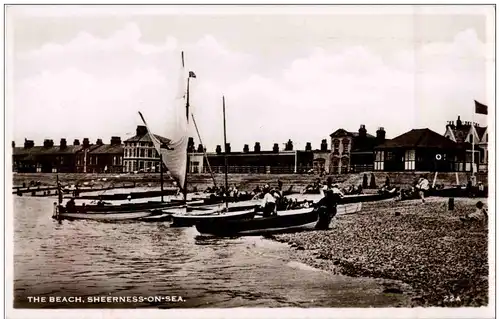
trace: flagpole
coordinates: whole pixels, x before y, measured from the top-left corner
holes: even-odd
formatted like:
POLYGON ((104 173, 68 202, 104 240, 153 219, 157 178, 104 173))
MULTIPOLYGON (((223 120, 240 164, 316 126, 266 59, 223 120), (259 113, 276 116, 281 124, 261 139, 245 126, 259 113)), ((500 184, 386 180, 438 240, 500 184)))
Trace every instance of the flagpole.
POLYGON ((474 133, 475 129, 474 124, 476 108, 474 105, 474 108, 472 118, 472 174, 471 178, 472 186, 475 186, 475 144, 475 138, 474 133))
POLYGON ((228 170, 227 155, 228 147, 227 149, 226 132, 226 125, 225 106, 225 98, 223 95, 222 99, 223 103, 223 116, 224 136, 224 152, 225 172, 225 196, 226 212, 228 209, 228 201, 227 197, 228 193, 228 170))

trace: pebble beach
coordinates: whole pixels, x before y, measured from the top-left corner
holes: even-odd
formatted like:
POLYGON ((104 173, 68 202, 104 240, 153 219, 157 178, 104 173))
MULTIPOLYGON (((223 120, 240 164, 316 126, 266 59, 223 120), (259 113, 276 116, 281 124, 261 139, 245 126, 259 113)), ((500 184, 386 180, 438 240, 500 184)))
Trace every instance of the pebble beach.
POLYGON ((474 212, 476 202, 480 200, 486 204, 488 199, 468 198, 456 198, 454 210, 448 210, 448 198, 429 198, 424 205, 419 200, 397 201, 391 200, 380 202, 364 203, 361 211, 355 214, 335 216, 328 231, 321 231, 276 235, 272 239, 287 243, 296 251, 296 258, 308 265, 337 274, 359 277, 381 278, 399 281, 411 287, 411 292, 401 288, 389 288, 386 293, 406 293, 412 295, 410 306, 469 307, 488 306, 488 222, 463 223, 459 218, 465 214, 474 212))

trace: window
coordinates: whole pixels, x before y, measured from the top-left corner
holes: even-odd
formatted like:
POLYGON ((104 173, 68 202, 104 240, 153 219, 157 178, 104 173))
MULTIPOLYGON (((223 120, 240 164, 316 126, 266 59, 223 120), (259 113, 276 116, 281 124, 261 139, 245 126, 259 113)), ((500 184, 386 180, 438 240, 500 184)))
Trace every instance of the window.
POLYGON ((405 153, 405 159, 404 157, 405 165, 405 170, 415 170, 415 150, 407 150, 405 153))
POLYGON ((140 149, 140 157, 143 158, 145 157, 145 150, 144 149, 140 149))
POLYGON ((379 171, 383 171, 384 169, 384 151, 376 151, 375 156, 375 162, 374 169, 379 171))

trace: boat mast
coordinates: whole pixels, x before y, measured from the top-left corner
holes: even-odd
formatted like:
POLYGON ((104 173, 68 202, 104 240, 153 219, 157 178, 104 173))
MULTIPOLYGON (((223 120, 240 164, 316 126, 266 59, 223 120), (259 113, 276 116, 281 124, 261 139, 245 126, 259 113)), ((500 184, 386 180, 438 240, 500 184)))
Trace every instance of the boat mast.
POLYGON ((223 117, 224 137, 224 152, 225 172, 225 190, 224 195, 226 207, 226 210, 228 210, 228 202, 227 198, 228 192, 228 168, 227 157, 227 153, 228 147, 227 149, 226 132, 226 126, 225 105, 225 98, 224 96, 222 97, 223 103, 223 117))
MULTIPOLYGON (((185 202, 187 206, 187 179, 189 163, 189 155, 187 151, 186 149, 186 164, 185 179, 183 187, 182 186, 183 192, 184 202, 185 202)), ((187 124, 189 121, 189 77, 188 75, 187 81, 186 102, 186 116, 187 124)), ((182 63, 183 71, 184 69, 184 53, 183 51, 181 53, 182 63)))
POLYGON ((164 183, 163 174, 163 166, 162 155, 160 152, 160 178, 161 196, 161 202, 164 202, 164 188, 163 181, 164 183))

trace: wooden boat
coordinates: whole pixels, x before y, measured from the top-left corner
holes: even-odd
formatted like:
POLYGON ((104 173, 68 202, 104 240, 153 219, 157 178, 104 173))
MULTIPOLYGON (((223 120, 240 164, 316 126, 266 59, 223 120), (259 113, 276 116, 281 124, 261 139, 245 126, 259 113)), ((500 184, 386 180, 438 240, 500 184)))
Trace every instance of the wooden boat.
MULTIPOLYGON (((229 237, 240 236, 250 236, 283 233, 319 229, 320 216, 317 208, 303 208, 286 211, 278 212, 278 215, 269 217, 257 217, 253 219, 241 220, 198 220, 195 226, 197 230, 201 235, 208 236, 229 237)), ((356 204, 349 207, 337 207, 339 215, 353 213, 361 209, 361 204, 356 204)))
POLYGON ((119 221, 138 220, 142 220, 148 217, 156 217, 155 221, 159 221, 158 217, 163 217, 163 220, 167 219, 167 215, 160 210, 152 210, 132 211, 134 212, 126 211, 104 212, 88 212, 76 211, 70 212, 62 205, 57 206, 52 218, 59 220, 85 220, 108 221, 119 221))
POLYGON ((215 210, 212 210, 203 212, 197 211, 197 214, 173 214, 171 227, 189 227, 194 225, 199 222, 218 222, 236 220, 244 220, 253 219, 256 214, 255 209, 239 211, 222 212, 219 208, 215 210))
POLYGON ((102 200, 124 200, 130 197, 130 199, 135 199, 155 197, 164 196, 174 195, 178 193, 178 189, 170 188, 171 189, 166 189, 162 191, 154 190, 156 191, 133 192, 125 193, 107 194, 93 195, 89 195, 77 196, 81 199, 102 200))

